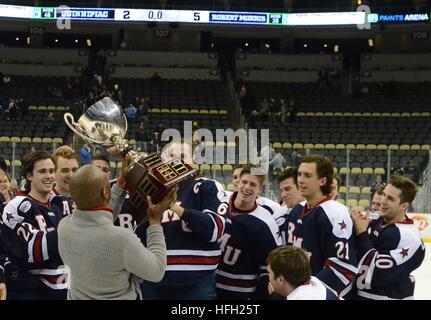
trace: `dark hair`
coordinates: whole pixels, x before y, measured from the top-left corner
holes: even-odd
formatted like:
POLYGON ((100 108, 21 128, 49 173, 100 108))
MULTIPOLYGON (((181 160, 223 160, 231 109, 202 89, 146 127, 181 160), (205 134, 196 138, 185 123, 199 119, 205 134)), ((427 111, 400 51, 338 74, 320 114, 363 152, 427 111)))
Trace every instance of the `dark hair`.
POLYGON ((384 195, 384 188, 385 187, 381 186, 379 187, 372 193, 372 197, 370 198, 373 198, 375 194, 380 195, 380 196, 384 195))
POLYGON ((24 191, 26 192, 30 192, 30 182, 27 177, 27 174, 32 174, 34 169, 35 163, 42 160, 51 159, 52 161, 52 157, 48 152, 44 151, 35 151, 26 155, 25 160, 24 158, 23 164, 22 171, 23 169, 23 174, 26 180, 26 183, 24 187, 24 191))
POLYGON ((321 190, 324 195, 328 195, 331 194, 331 187, 333 182, 334 170, 333 165, 329 158, 325 157, 325 156, 313 154, 314 155, 308 155, 301 159, 300 163, 316 163, 316 168, 317 174, 319 178, 327 178, 326 184, 320 187, 321 190))
POLYGON ((257 177, 261 186, 263 186, 265 181, 265 175, 260 175, 252 174, 251 172, 252 168, 257 168, 257 166, 249 164, 245 165, 244 165, 242 170, 240 176, 241 177, 246 174, 248 174, 253 175, 257 177))
POLYGON ((291 246, 286 246, 277 248, 270 252, 267 258, 267 263, 272 269, 275 279, 281 275, 295 288, 303 284, 311 279, 311 269, 308 257, 303 249, 291 246))
POLYGON ((7 164, 5 159, 1 157, 0 158, 0 169, 1 169, 6 172, 7 172, 7 164))
POLYGON ((237 169, 243 169, 245 165, 243 164, 238 164, 233 167, 233 171, 235 171, 237 169))
POLYGON ((294 182, 294 184, 297 184, 297 167, 288 167, 283 171, 278 179, 278 184, 287 179, 292 178, 294 182))
POLYGON ((108 163, 108 165, 110 165, 110 161, 108 157, 106 155, 102 154, 96 154, 96 155, 92 157, 91 163, 92 163, 96 160, 99 160, 104 161, 108 163))
POLYGON ((404 203, 406 202, 410 204, 413 202, 417 192, 418 192, 418 188, 416 184, 410 179, 405 177, 399 176, 393 175, 395 176, 391 176, 390 181, 389 183, 395 187, 401 190, 400 199, 400 203, 404 203))

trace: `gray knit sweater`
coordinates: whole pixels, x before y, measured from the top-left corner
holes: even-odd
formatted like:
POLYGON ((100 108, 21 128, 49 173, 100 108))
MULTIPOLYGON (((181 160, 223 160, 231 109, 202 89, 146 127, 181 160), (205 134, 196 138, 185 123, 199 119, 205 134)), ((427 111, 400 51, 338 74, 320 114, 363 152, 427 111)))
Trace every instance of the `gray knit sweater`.
POLYGON ((147 235, 147 249, 143 246, 139 238, 129 229, 113 226, 113 214, 107 210, 87 211, 75 210, 74 214, 61 219, 58 229, 58 235, 59 251, 64 263, 70 270, 69 276, 70 286, 67 299, 136 299, 141 296, 138 278, 158 283, 163 278, 166 265, 166 245, 162 227, 158 225, 153 225, 148 228, 147 235))

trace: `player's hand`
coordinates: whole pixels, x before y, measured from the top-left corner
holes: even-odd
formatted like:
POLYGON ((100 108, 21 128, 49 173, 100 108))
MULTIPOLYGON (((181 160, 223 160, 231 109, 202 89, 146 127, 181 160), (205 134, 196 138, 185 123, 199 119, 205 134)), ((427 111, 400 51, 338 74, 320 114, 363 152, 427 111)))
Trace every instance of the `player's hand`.
POLYGON ((131 155, 128 154, 125 158, 123 158, 121 171, 120 178, 125 179, 129 171, 129 167, 132 161, 132 159, 131 155))
POLYGON ((0 283, 0 300, 6 300, 7 295, 7 291, 6 286, 4 283, 0 283))
POLYGON ((352 219, 356 232, 357 235, 367 231, 369 225, 371 220, 369 217, 369 213, 361 211, 359 208, 355 207, 350 210, 350 215, 352 219))
POLYGON ((163 199, 157 204, 153 204, 153 203, 150 196, 147 196, 148 208, 148 216, 150 225, 153 224, 160 224, 161 219, 164 211, 165 211, 169 208, 172 203, 175 203, 177 196, 178 187, 176 186, 166 195, 164 199, 163 199))

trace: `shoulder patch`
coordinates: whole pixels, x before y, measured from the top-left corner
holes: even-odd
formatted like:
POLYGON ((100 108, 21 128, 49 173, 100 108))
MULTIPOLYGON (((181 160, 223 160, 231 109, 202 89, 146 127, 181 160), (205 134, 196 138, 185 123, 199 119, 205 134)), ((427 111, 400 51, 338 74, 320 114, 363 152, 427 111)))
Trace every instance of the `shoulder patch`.
POLYGON ((27 213, 30 210, 31 206, 31 202, 27 200, 25 201, 23 201, 19 206, 19 210, 23 212, 23 213, 27 213))

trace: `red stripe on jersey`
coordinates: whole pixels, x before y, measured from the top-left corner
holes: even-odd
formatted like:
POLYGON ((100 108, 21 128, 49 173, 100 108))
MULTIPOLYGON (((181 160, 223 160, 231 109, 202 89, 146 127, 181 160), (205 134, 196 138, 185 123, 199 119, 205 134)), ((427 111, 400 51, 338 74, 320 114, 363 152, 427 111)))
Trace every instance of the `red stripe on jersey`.
POLYGON ((222 236, 223 228, 223 223, 220 217, 217 216, 217 214, 214 214, 213 216, 215 220, 218 230, 217 231, 217 239, 218 239, 222 236))
POLYGON ((35 240, 33 244, 33 248, 34 262, 39 263, 40 263, 43 261, 42 254, 42 244, 41 244, 43 236, 39 236, 40 233, 37 233, 36 236, 35 240))
POLYGON ((328 261, 323 264, 326 266, 331 266, 341 273, 347 278, 351 281, 354 281, 356 277, 355 273, 349 270, 344 268, 341 266, 330 261, 328 261))
POLYGON ((168 257, 167 259, 167 263, 170 264, 196 264, 209 265, 218 264, 220 260, 220 257, 192 257, 168 257))
POLYGON ((231 279, 223 277, 224 276, 217 275, 216 278, 216 282, 218 283, 227 285, 232 286, 247 288, 251 288, 255 286, 256 286, 256 280, 247 280, 231 279))

